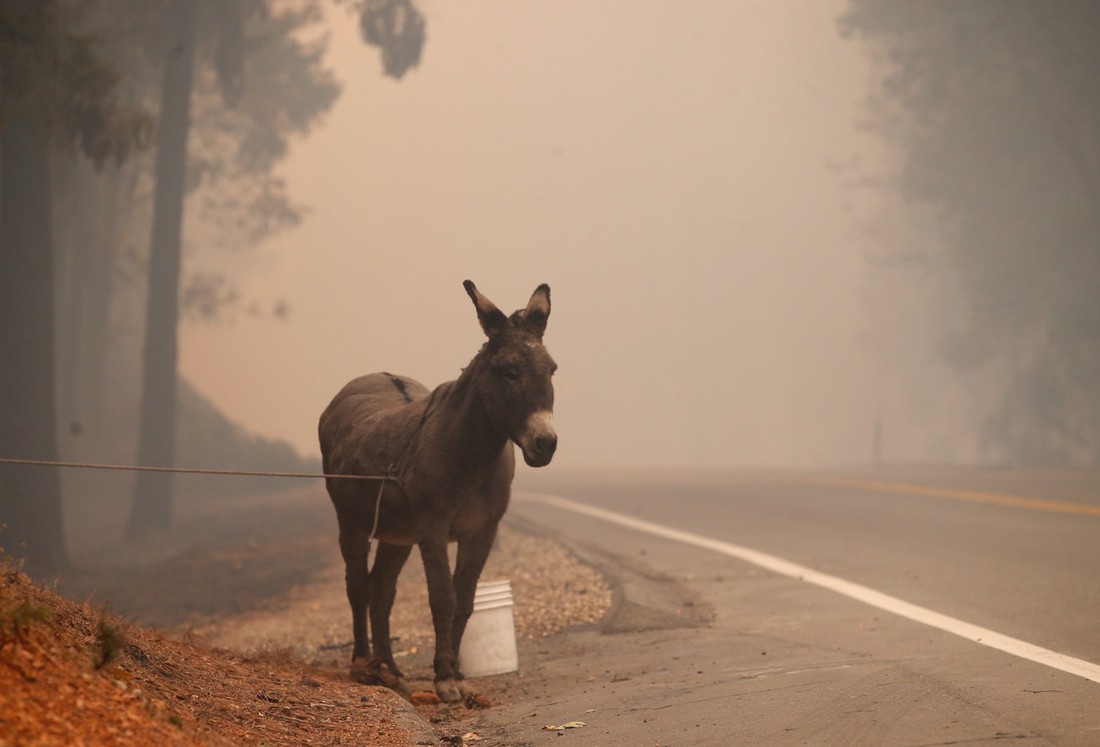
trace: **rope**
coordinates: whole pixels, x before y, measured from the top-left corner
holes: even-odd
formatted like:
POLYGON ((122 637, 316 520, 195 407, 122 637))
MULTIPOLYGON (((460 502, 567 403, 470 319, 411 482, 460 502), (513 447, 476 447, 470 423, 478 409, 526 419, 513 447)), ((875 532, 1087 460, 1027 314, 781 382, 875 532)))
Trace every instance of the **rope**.
POLYGON ((385 485, 385 481, 379 481, 379 490, 376 499, 376 503, 373 524, 369 539, 373 540, 377 538, 377 531, 379 522, 381 501, 385 485))
POLYGON ((0 457, 0 464, 128 471, 212 475, 325 479, 331 478, 379 481, 379 489, 376 499, 375 511, 372 529, 369 538, 376 539, 380 515, 381 501, 386 481, 397 482, 396 465, 391 465, 388 474, 384 476, 286 472, 160 467, 146 467, 131 465, 104 464, 5 458, 0 457))
POLYGON ((0 464, 58 467, 69 468, 172 473, 189 474, 287 478, 377 480, 384 481, 396 481, 396 477, 391 474, 382 476, 378 475, 350 475, 340 474, 237 470, 139 466, 129 465, 85 463, 58 461, 4 458, 0 457, 0 464))

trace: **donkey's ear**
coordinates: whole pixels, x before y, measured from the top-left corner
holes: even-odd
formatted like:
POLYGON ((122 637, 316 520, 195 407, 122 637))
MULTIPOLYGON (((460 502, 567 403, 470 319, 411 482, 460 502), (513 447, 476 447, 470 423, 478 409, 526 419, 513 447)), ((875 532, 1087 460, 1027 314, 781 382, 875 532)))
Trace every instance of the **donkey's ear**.
POLYGON ((550 287, 545 283, 538 286, 531 297, 523 314, 524 324, 533 331, 541 338, 545 331, 551 308, 550 297, 550 287))
POLYGON ((465 280, 463 285, 475 305, 479 322, 484 332, 488 337, 493 338, 503 330, 507 322, 506 316, 486 297, 478 291, 474 283, 469 280, 465 280))

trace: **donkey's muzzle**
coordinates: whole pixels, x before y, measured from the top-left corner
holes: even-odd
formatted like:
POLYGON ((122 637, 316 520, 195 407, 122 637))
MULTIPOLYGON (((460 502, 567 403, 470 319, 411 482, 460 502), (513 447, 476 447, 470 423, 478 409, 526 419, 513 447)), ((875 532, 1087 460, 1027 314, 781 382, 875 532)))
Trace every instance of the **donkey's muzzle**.
POLYGON ((551 434, 538 437, 533 442, 530 456, 525 453, 525 460, 529 466, 536 467, 544 466, 550 462, 556 450, 557 442, 556 434, 551 434))
POLYGON ((548 411, 541 411, 530 416, 527 422, 527 429, 521 437, 516 440, 522 451, 525 463, 532 467, 541 467, 550 463, 557 447, 557 436, 554 430, 552 413, 548 411))

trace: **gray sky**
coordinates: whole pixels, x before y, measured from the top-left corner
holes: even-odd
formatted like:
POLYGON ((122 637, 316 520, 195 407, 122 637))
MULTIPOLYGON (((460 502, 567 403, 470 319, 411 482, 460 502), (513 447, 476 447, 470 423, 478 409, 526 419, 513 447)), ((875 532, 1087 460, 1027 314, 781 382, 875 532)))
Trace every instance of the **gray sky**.
POLYGON ((184 327, 181 355, 182 372, 231 416, 260 434, 285 438, 305 453, 316 453, 316 418, 339 387, 358 374, 381 370, 410 375, 431 387, 458 374, 484 339, 461 282, 468 277, 504 310, 521 307, 539 282, 550 283, 554 305, 545 342, 558 362, 556 414, 560 464, 769 465, 807 466, 868 460, 877 399, 875 375, 858 341, 868 319, 862 304, 865 196, 846 190, 835 165, 880 159, 879 146, 857 127, 869 73, 862 47, 836 33, 841 2, 752 0, 671 3, 666 0, 484 2, 465 4, 421 0, 429 34, 421 66, 399 83, 382 77, 377 52, 360 43, 354 17, 328 8, 332 37, 329 59, 345 89, 323 126, 296 144, 282 171, 295 198, 313 207, 303 225, 245 256, 193 251, 191 264, 235 273, 245 296, 291 303, 288 323, 243 318, 230 325, 184 327))

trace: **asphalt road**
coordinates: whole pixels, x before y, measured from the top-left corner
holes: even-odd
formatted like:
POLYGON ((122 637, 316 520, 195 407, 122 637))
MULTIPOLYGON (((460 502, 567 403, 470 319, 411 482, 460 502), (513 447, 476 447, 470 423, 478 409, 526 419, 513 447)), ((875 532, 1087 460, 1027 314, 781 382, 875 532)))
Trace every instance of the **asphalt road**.
MULTIPOLYGON (((652 536, 646 530, 520 495, 509 513, 605 558, 636 562, 682 585, 713 612, 709 625, 610 635, 593 632, 573 636, 574 650, 542 658, 533 674, 547 682, 546 693, 493 715, 500 739, 539 745, 552 737, 535 736, 525 718, 555 723, 584 720, 585 728, 560 732, 574 744, 984 744, 1010 739, 1028 744, 1100 744, 1100 683, 1005 652, 682 539, 652 536)), ((819 473, 525 473, 519 488, 559 496, 621 516, 755 551, 981 628, 1100 669, 1100 552, 1100 472, 927 469, 819 473)))

